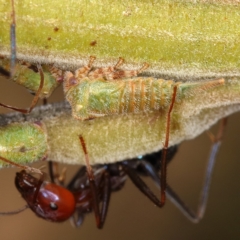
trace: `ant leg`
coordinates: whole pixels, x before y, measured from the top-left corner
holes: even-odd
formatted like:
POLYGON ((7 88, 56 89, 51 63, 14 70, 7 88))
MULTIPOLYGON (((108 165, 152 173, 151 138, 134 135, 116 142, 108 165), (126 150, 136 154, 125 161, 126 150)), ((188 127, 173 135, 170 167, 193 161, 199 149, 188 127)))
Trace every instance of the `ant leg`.
POLYGON ((227 118, 223 118, 220 123, 219 129, 217 134, 215 137, 214 135, 209 133, 209 136, 212 143, 212 145, 211 149, 207 166, 206 173, 204 181, 203 187, 199 204, 196 218, 196 222, 198 222, 204 215, 207 203, 210 185, 212 174, 213 171, 216 158, 218 152, 222 141, 224 131, 226 127, 227 123, 227 118))
POLYGON ((179 209, 188 219, 194 223, 198 223, 203 217, 206 209, 209 191, 211 180, 212 175, 216 158, 218 152, 220 147, 224 131, 226 127, 227 122, 227 118, 225 118, 221 120, 220 126, 218 132, 216 136, 209 134, 209 136, 212 142, 212 145, 207 165, 205 178, 204 181, 203 187, 201 193, 201 195, 196 213, 194 212, 187 206, 185 204, 173 190, 168 186, 166 192, 168 197, 179 209))
MULTIPOLYGON (((108 171, 104 171, 103 175, 102 176, 102 181, 100 179, 100 184, 102 183, 103 185, 103 192, 101 200, 102 200, 102 206, 100 214, 100 224, 99 228, 103 228, 108 210, 110 200, 111 192, 111 187, 110 176, 108 171)), ((101 186, 100 187, 101 189, 101 186)))
POLYGON ((97 192, 96 183, 95 185, 95 180, 92 168, 90 165, 90 163, 86 146, 85 142, 82 136, 80 134, 79 139, 81 144, 84 152, 86 165, 87 173, 89 179, 89 183, 92 194, 93 200, 93 207, 95 215, 96 224, 99 229, 101 226, 101 220, 99 208, 99 200, 97 192))
POLYGON ((160 193, 160 207, 163 207, 165 203, 166 196, 165 192, 166 188, 167 167, 167 153, 169 142, 170 129, 171 119, 171 114, 175 101, 177 93, 177 89, 178 85, 176 83, 173 88, 173 92, 172 99, 167 115, 166 130, 166 134, 164 146, 162 151, 161 162, 161 173, 160 184, 161 188, 160 193))
POLYGON ((0 160, 1 160, 9 164, 25 170, 35 173, 42 175, 43 174, 41 170, 31 167, 23 165, 21 165, 5 158, 0 156, 0 160))
MULTIPOLYGON (((174 191, 169 185, 167 185, 166 190, 166 194, 169 200, 185 215, 188 219, 194 223, 197 223, 203 218, 205 211, 207 203, 210 185, 211 179, 212 174, 217 154, 222 141, 223 133, 226 127, 227 121, 226 117, 223 119, 221 121, 217 136, 216 134, 216 137, 211 134, 210 136, 211 142, 212 140, 212 145, 207 165, 205 177, 200 199, 196 213, 190 209, 174 191)), ((159 181, 159 177, 153 166, 145 161, 142 161, 144 168, 152 178, 155 182, 158 187, 160 188, 159 181)))
POLYGON ((52 183, 56 183, 56 181, 57 181, 59 185, 64 186, 64 184, 66 177, 66 173, 67 169, 65 168, 62 169, 61 173, 59 173, 58 167, 58 163, 50 161, 48 163, 49 168, 49 172, 50 178, 52 183))
MULTIPOLYGON (((134 171, 129 167, 127 162, 126 161, 121 164, 121 165, 123 169, 127 174, 130 178, 136 187, 146 196, 156 205, 159 207, 161 207, 161 204, 159 200, 155 195, 145 183, 136 173, 135 171, 134 171)), ((145 160, 140 160, 143 161, 145 160)), ((143 166, 145 167, 144 164, 143 166)), ((160 181, 159 177, 158 178, 160 181)))
POLYGON ((42 68, 39 64, 38 67, 37 65, 38 69, 41 79, 38 91, 37 92, 33 99, 29 108, 30 109, 25 109, 17 108, 7 105, 0 103, 0 107, 1 106, 17 111, 18 111, 22 113, 26 114, 30 113, 37 103, 40 94, 44 84, 44 76, 42 68))
POLYGON ((86 164, 87 173, 88 177, 93 200, 92 199, 94 212, 95 214, 96 224, 99 229, 103 227, 106 217, 108 209, 110 198, 111 193, 110 178, 108 171, 105 170, 102 175, 99 183, 98 190, 96 186, 95 179, 92 168, 91 168, 90 164, 87 150, 85 142, 82 136, 80 134, 79 138, 84 152, 86 164), (102 207, 100 212, 99 205, 101 200, 102 202, 102 207), (101 197, 99 199, 99 191, 97 190, 103 191, 100 193, 101 197))
MULTIPOLYGON (((170 131, 171 117, 171 113, 175 102, 177 91, 177 89, 178 85, 176 84, 173 89, 172 101, 171 102, 168 112, 167 116, 166 131, 165 143, 163 149, 162 148, 161 163, 161 178, 159 179, 158 175, 149 173, 155 181, 159 182, 160 179, 160 183, 161 189, 160 202, 159 200, 137 174, 135 174, 127 164, 125 161, 122 165, 122 166, 125 171, 128 175, 132 181, 140 191, 144 194, 155 204, 159 207, 163 207, 165 203, 166 195, 165 193, 167 184, 166 185, 167 166, 168 148, 170 131)), ((146 170, 147 170, 146 166, 143 165, 146 170)))

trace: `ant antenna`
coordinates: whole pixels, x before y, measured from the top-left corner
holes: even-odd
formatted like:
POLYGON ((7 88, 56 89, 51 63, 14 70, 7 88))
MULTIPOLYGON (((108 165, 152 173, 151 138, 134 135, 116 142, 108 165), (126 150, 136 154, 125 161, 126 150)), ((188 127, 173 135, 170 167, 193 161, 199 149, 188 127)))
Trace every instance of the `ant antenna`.
POLYGON ((21 208, 13 211, 5 212, 0 212, 0 216, 3 216, 14 215, 22 212, 28 208, 30 207, 27 205, 26 205, 21 208))
POLYGON ((15 166, 22 169, 35 173, 42 175, 43 175, 43 172, 40 170, 36 168, 31 167, 22 165, 14 162, 5 158, 0 156, 0 159, 5 162, 15 166))

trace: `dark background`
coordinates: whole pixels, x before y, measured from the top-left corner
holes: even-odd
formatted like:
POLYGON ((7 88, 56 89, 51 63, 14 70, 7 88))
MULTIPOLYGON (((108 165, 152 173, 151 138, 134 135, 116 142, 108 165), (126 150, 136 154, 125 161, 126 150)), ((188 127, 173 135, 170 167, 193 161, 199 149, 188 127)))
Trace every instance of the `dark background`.
MULTIPOLYGON (((86 217, 82 227, 74 230, 68 221, 62 224, 58 224, 45 221, 35 216, 33 212, 29 210, 14 216, 0 216, 0 233, 1 239, 9 240, 16 239, 46 239, 85 239, 113 239, 117 240, 126 239, 146 240, 169 239, 200 239, 240 239, 240 184, 239 180, 240 168, 240 132, 239 128, 240 116, 240 112, 229 117, 226 133, 217 160, 213 176, 207 208, 204 218, 199 224, 194 224, 184 217, 180 211, 169 201, 163 209, 158 209, 134 187, 132 183, 128 180, 124 188, 112 195, 108 216, 103 230, 98 230, 95 226, 95 221, 92 213, 86 217)), ((206 162, 211 145, 207 134, 203 133, 202 135, 195 139, 181 144, 178 152, 168 168, 168 182, 175 191, 194 209, 196 209, 203 179, 206 162)), ((10 211, 19 208, 25 204, 21 198, 14 185, 14 180, 16 169, 1 169, 0 182, 0 189, 1 193, 0 202, 0 211, 10 211)), ((23 107, 30 104, 32 97, 24 89, 9 81, 0 79, 0 101, 5 103, 23 107)), ((60 101, 63 99, 61 86, 49 101, 60 101)), ((77 166, 68 166, 68 176, 71 177, 77 166)), ((0 108, 0 113, 7 111, 4 109, 0 108)), ((216 131, 216 126, 212 131, 216 131)))

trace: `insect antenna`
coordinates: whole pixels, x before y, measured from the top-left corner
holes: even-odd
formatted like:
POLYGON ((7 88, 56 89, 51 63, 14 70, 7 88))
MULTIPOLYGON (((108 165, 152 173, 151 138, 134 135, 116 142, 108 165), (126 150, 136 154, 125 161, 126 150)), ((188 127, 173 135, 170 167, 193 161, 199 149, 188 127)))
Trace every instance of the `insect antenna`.
POLYGON ((43 174, 41 170, 31 167, 23 165, 17 163, 7 159, 1 156, 0 155, 0 160, 1 160, 9 164, 25 170, 35 173, 42 175, 43 174))
POLYGON ((27 205, 23 206, 22 208, 12 211, 4 212, 0 212, 0 216, 4 216, 13 215, 20 213, 29 208, 29 206, 27 205))

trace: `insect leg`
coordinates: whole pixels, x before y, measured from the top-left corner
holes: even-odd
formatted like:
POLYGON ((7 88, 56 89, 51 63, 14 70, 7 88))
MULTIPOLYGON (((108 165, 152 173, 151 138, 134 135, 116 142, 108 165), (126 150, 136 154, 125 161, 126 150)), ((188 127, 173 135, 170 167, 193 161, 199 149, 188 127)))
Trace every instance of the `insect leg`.
POLYGON ((85 142, 82 136, 80 134, 79 138, 84 152, 86 164, 87 173, 89 181, 90 189, 91 189, 93 206, 94 212, 95 214, 96 224, 99 229, 103 227, 106 217, 108 209, 111 193, 110 176, 108 171, 106 170, 102 173, 100 181, 98 185, 98 190, 96 186, 94 174, 92 169, 90 165, 88 154, 85 142), (99 206, 101 200, 102 202, 101 212, 99 206))
POLYGON ((195 219, 196 222, 198 222, 203 216, 205 212, 207 203, 210 185, 212 174, 213 171, 216 158, 218 152, 222 141, 224 131, 226 127, 227 123, 227 118, 223 118, 220 123, 219 129, 217 134, 215 137, 214 135, 209 133, 209 136, 212 142, 212 146, 211 149, 207 166, 206 173, 204 181, 203 187, 199 204, 196 218, 195 219))
POLYGON ((84 152, 86 165, 87 173, 89 180, 89 184, 91 189, 93 200, 93 207, 95 215, 96 224, 99 229, 101 226, 101 220, 99 208, 99 200, 98 196, 97 191, 95 180, 92 168, 90 165, 89 157, 88 154, 85 142, 82 136, 80 134, 79 139, 81 144, 84 152))
POLYGON ((88 65, 85 66, 76 70, 74 75, 76 79, 77 78, 82 78, 87 76, 92 67, 94 60, 95 62, 96 57, 92 56, 91 55, 89 61, 88 65))
POLYGON ((149 64, 145 63, 144 64, 139 70, 120 70, 111 72, 107 74, 105 74, 105 78, 108 80, 121 79, 134 77, 146 70, 149 66, 149 64))
MULTIPOLYGON (((63 85, 64 92, 67 92, 69 88, 74 86, 78 84, 81 79, 87 76, 92 67, 92 65, 96 58, 93 56, 91 56, 89 61, 88 65, 85 66, 76 70, 74 74, 72 72, 68 71, 66 71, 64 76, 63 85)), ((56 68, 52 68, 52 74, 57 80, 55 72, 60 71, 56 68)))
POLYGON ((164 146, 162 151, 161 162, 161 169, 160 184, 161 188, 160 193, 160 207, 164 206, 166 197, 165 190, 166 190, 166 186, 167 168, 167 153, 169 142, 170 129, 171 121, 171 114, 175 101, 177 93, 178 84, 175 84, 173 88, 172 100, 167 114, 166 129, 166 134, 164 146))
POLYGON ((109 76, 111 76, 112 73, 119 69, 120 66, 124 63, 124 59, 120 57, 118 61, 115 66, 111 67, 113 66, 108 67, 98 68, 96 70, 92 71, 88 74, 88 77, 91 79, 97 79, 102 78, 109 79, 108 75, 109 76))
MULTIPOLYGON (((217 154, 222 141, 223 133, 226 127, 227 119, 225 118, 221 120, 221 121, 217 136, 210 135, 210 138, 212 142, 212 145, 207 165, 206 172, 206 173, 199 203, 198 205, 197 212, 192 211, 174 191, 169 185, 167 185, 166 190, 166 194, 169 200, 185 215, 188 219, 194 223, 197 223, 203 218, 207 204, 209 189, 214 166, 217 154)), ((148 173, 154 180, 157 186, 160 187, 157 173, 155 172, 153 167, 149 163, 145 162, 146 167, 145 168, 148 172, 148 173)))
POLYGON ((102 200, 102 206, 100 214, 100 224, 99 228, 103 228, 108 210, 110 200, 111 192, 111 187, 110 176, 108 171, 104 171, 101 179, 100 184, 103 184, 103 192, 101 200, 102 200))
POLYGON ((56 181, 57 181, 59 185, 64 186, 64 184, 66 177, 66 173, 67 169, 65 168, 64 167, 61 171, 61 173, 59 173, 58 164, 58 163, 51 161, 49 161, 48 164, 49 168, 49 172, 50 178, 52 183, 56 183, 56 181))
POLYGON ((156 205, 160 207, 161 207, 161 204, 159 200, 155 195, 145 183, 136 173, 136 172, 129 167, 126 161, 121 164, 121 167, 122 165, 124 171, 125 171, 132 181, 137 188, 145 195, 156 205))
POLYGON ((37 103, 40 94, 44 84, 44 76, 42 68, 39 64, 38 67, 37 65, 38 69, 41 79, 39 87, 37 92, 33 99, 29 108, 30 109, 23 109, 14 107, 0 103, 0 106, 8 108, 13 110, 18 111, 22 113, 26 114, 30 113, 37 103))

